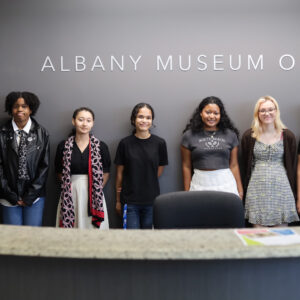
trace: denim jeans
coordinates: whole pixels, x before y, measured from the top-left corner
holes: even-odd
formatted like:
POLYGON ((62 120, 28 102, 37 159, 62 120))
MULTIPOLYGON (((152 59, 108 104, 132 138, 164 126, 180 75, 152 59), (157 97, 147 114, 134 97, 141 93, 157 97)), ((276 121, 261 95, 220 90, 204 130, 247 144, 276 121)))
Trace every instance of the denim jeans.
POLYGON ((2 206, 2 210, 3 224, 12 225, 20 225, 37 226, 41 226, 42 224, 43 213, 45 198, 41 197, 38 201, 30 206, 22 207, 24 206, 16 206, 12 207, 2 206))
POLYGON ((152 229, 153 217, 153 206, 151 205, 140 205, 128 204, 127 207, 127 229, 152 229))

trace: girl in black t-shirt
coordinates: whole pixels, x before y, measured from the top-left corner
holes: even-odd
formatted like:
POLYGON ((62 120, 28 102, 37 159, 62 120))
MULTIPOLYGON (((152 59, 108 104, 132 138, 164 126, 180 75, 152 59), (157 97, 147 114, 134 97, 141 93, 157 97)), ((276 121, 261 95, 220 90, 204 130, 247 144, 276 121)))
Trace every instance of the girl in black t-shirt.
POLYGON ((62 142, 58 145, 55 160, 56 173, 61 181, 61 193, 60 202, 58 208, 58 225, 62 227, 92 228, 109 229, 108 217, 104 195, 103 188, 107 181, 109 176, 110 162, 110 157, 107 145, 96 138, 91 132, 94 122, 94 114, 92 110, 83 106, 82 108, 76 109, 73 115, 72 122, 75 128, 75 134, 72 134, 67 140, 62 142))
POLYGON ((139 103, 134 108, 131 115, 131 123, 135 128, 133 134, 121 140, 118 146, 115 161, 117 166, 116 181, 116 211, 120 216, 122 212, 122 205, 127 204, 127 229, 151 229, 153 220, 153 202, 155 198, 160 193, 159 186, 158 177, 162 174, 164 166, 168 164, 166 143, 163 139, 150 133, 150 129, 154 118, 154 112, 151 106, 145 103, 139 103))

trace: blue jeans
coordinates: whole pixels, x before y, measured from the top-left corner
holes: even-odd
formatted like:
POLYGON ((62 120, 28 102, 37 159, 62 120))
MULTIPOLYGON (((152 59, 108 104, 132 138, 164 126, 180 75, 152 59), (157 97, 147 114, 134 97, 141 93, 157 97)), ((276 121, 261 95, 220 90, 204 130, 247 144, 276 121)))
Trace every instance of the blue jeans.
POLYGON ((153 206, 151 205, 140 205, 128 204, 127 207, 127 229, 152 229, 153 217, 153 206))
POLYGON ((45 198, 41 197, 36 203, 31 206, 25 206, 27 207, 20 206, 10 207, 4 206, 2 205, 3 224, 12 225, 21 225, 36 226, 40 226, 42 225, 43 213, 45 198))

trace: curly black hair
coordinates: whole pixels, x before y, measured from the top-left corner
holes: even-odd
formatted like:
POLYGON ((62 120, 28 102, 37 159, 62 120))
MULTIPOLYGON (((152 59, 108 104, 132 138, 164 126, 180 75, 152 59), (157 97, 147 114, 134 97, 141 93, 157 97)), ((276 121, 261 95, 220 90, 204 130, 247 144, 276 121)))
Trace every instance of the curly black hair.
POLYGON ((190 129, 194 132, 198 132, 202 130, 204 126, 202 119, 200 115, 200 114, 206 105, 211 104, 217 104, 220 110, 220 120, 218 124, 218 128, 221 130, 230 129, 236 133, 237 137, 239 137, 239 132, 238 130, 228 116, 221 100, 217 97, 213 96, 209 96, 209 97, 204 98, 194 112, 189 122, 186 126, 183 132, 188 131, 186 130, 190 129))
POLYGON ((8 113, 11 117, 12 113, 12 110, 13 106, 17 101, 19 98, 23 98, 25 102, 29 107, 31 111, 31 115, 34 116, 37 111, 39 107, 40 103, 40 101, 38 97, 34 94, 30 92, 25 92, 13 92, 9 93, 6 97, 5 104, 5 112, 9 112, 8 113))
POLYGON ((136 132, 135 125, 135 121, 137 117, 138 113, 140 109, 145 107, 149 109, 151 111, 152 117, 152 122, 154 119, 154 111, 151 105, 147 103, 142 103, 144 102, 136 104, 132 111, 130 119, 131 123, 132 126, 134 127, 133 134, 136 132))

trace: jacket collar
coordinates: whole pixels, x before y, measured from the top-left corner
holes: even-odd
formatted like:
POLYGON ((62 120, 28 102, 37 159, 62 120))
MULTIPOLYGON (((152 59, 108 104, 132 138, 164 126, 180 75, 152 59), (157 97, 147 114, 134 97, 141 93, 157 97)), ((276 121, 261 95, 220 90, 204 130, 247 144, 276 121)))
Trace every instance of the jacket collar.
MULTIPOLYGON (((29 118, 27 123, 22 130, 28 134, 29 134, 29 132, 31 128, 32 122, 31 118, 29 118)), ((12 118, 12 124, 14 132, 18 131, 20 130, 14 120, 12 118)))
MULTIPOLYGON (((12 120, 8 120, 1 128, 1 132, 4 133, 11 142, 11 146, 17 155, 18 153, 18 148, 16 140, 14 134, 14 129, 12 125, 12 120)), ((35 134, 37 130, 40 126, 39 125, 35 119, 31 118, 32 121, 31 126, 29 133, 29 135, 31 134, 35 134)))
MULTIPOLYGON (((7 121, 3 126, 2 126, 0 130, 3 132, 9 132, 7 133, 12 134, 14 133, 14 129, 12 125, 12 120, 7 121)), ((29 133, 31 133, 35 131, 40 127, 36 120, 35 119, 31 117, 31 121, 32 121, 29 133)))

